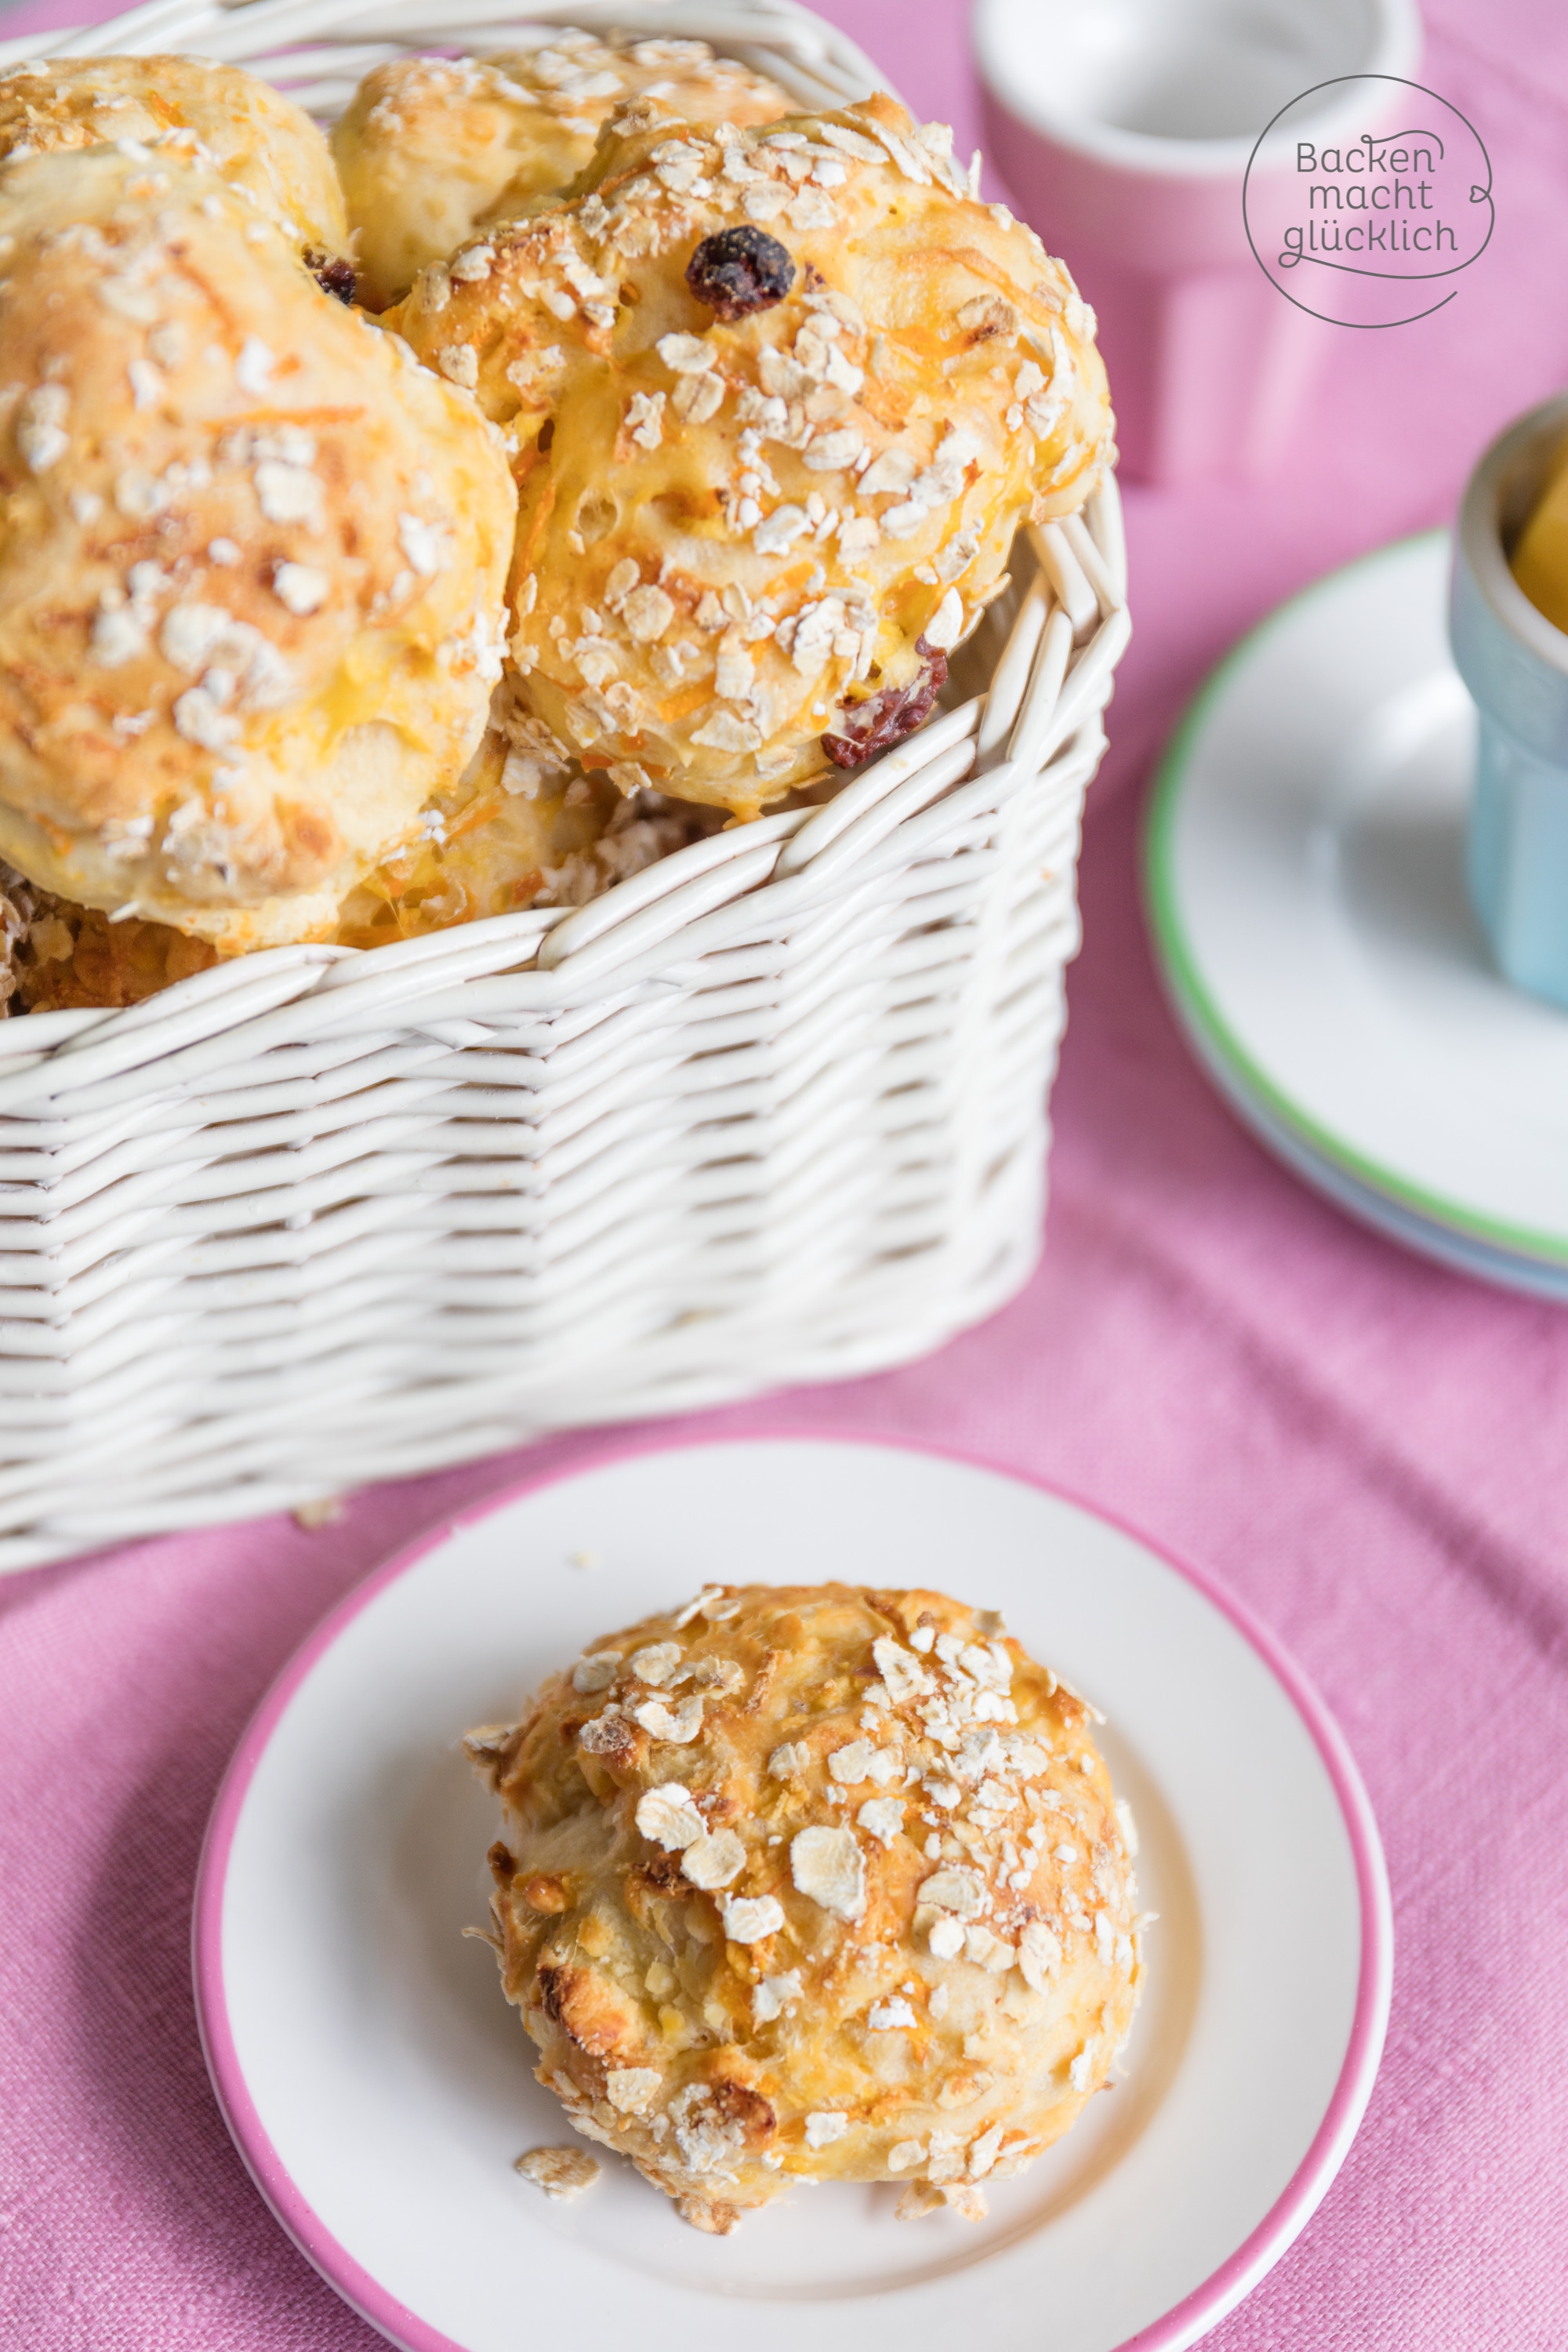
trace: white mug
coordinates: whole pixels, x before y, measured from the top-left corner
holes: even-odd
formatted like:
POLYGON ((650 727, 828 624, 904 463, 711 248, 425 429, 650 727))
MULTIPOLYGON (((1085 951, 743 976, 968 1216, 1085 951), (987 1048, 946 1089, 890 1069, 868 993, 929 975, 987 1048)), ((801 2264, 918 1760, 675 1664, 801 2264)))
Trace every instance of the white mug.
MULTIPOLYGON (((1125 474, 1169 485, 1225 473, 1262 471, 1276 460, 1338 328, 1301 313, 1269 283, 1250 252, 1243 214, 1242 187, 1256 140, 1277 113, 1315 86, 1362 74, 1415 78, 1423 40, 1415 0, 976 0, 973 31, 991 155, 1031 224, 1068 265, 1099 317, 1125 474)), ((1321 111, 1302 116, 1323 145, 1364 119, 1364 99, 1328 88, 1321 111)))

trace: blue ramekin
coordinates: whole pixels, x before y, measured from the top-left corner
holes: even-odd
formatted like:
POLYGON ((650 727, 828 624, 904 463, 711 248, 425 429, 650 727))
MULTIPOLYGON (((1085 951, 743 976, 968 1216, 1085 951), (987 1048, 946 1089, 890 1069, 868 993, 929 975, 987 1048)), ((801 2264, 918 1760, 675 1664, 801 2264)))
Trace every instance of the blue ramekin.
POLYGON ((1479 749, 1468 835, 1469 894, 1501 974, 1514 985, 1568 1009, 1568 637, 1536 610, 1513 579, 1508 559, 1554 458, 1568 437, 1568 394, 1532 409, 1500 436, 1480 459, 1463 496, 1456 543, 1450 614, 1453 656, 1479 714, 1479 749))

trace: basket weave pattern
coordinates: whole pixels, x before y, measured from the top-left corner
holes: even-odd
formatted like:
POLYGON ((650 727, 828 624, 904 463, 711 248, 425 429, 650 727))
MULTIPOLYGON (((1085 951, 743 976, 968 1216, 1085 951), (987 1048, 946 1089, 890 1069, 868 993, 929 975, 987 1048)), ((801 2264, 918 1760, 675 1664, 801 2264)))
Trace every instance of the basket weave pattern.
MULTIPOLYGON (((1039 1249, 1047 1091, 1064 1021, 1063 971, 1078 942, 1074 877, 1082 796, 1105 746, 1100 719, 1128 632, 1119 507, 1110 485, 1073 521, 1019 537, 1014 571, 1038 568, 984 624, 989 684, 816 808, 768 817, 689 846, 579 909, 510 915, 365 953, 306 945, 237 960, 125 1012, 47 1013, 0 1025, 0 1568, 18 1569, 131 1535, 261 1512, 484 1453, 540 1431, 670 1412, 910 1360, 995 1309, 1026 1279, 1039 1249)), ((817 104, 863 96, 879 78, 844 37, 796 6, 572 5, 514 15, 482 4, 439 26, 420 5, 263 0, 239 9, 158 0, 87 32, 0 44, 0 63, 34 54, 177 49, 248 64, 322 115, 343 104, 362 72, 406 48, 516 47, 552 21, 703 37, 817 104)))

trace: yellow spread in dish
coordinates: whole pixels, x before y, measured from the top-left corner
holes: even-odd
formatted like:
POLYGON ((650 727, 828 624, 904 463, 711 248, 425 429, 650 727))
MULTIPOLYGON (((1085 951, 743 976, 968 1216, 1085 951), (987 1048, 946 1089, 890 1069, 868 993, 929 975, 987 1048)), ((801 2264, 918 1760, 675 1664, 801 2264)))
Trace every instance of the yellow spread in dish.
POLYGON ((1528 599, 1555 627, 1568 635, 1568 442, 1558 452, 1514 551, 1510 565, 1515 579, 1528 599))

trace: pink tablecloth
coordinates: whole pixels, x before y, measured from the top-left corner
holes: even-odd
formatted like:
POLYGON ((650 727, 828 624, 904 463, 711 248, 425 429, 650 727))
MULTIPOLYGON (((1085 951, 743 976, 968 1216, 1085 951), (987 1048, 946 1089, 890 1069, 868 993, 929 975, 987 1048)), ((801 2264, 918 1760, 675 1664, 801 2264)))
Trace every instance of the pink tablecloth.
MULTIPOLYGON (((1181 701, 1236 633, 1289 588, 1366 545, 1445 517, 1471 456, 1503 419, 1568 376, 1568 306, 1560 258, 1568 205, 1568 14, 1546 0, 1428 0, 1428 79, 1475 120, 1496 162, 1497 237, 1448 310, 1395 333, 1339 335, 1328 389, 1276 484, 1130 501, 1138 629, 1113 713, 1115 749, 1088 823, 1083 882, 1087 930, 1059 1091, 1048 1255, 1026 1294, 987 1327, 908 1371, 697 1423, 923 1433, 1068 1483, 1221 1571, 1293 1646, 1341 1717, 1372 1790, 1392 1866, 1399 1943, 1393 2028, 1381 2079, 1352 2158, 1303 2240, 1214 2340, 1228 2352, 1519 2352, 1568 2344, 1563 2148, 1568 2138, 1568 1318, 1451 1277, 1363 1233, 1296 1186, 1237 1129, 1189 1062, 1156 993, 1136 903, 1139 787, 1181 701)), ((374 2339, 295 2254, 252 2190, 216 2113, 197 2047, 186 1966, 190 1886, 205 1813, 232 1743, 274 1672, 320 1612, 386 1549, 541 1459, 592 1458, 592 1437, 361 1496, 340 1525, 309 1535, 284 1520, 170 1540, 22 1578, 0 1594, 0 2339, 22 2352, 360 2352, 374 2339)), ((975 131, 959 0, 837 0, 837 12, 924 110, 975 131)))

